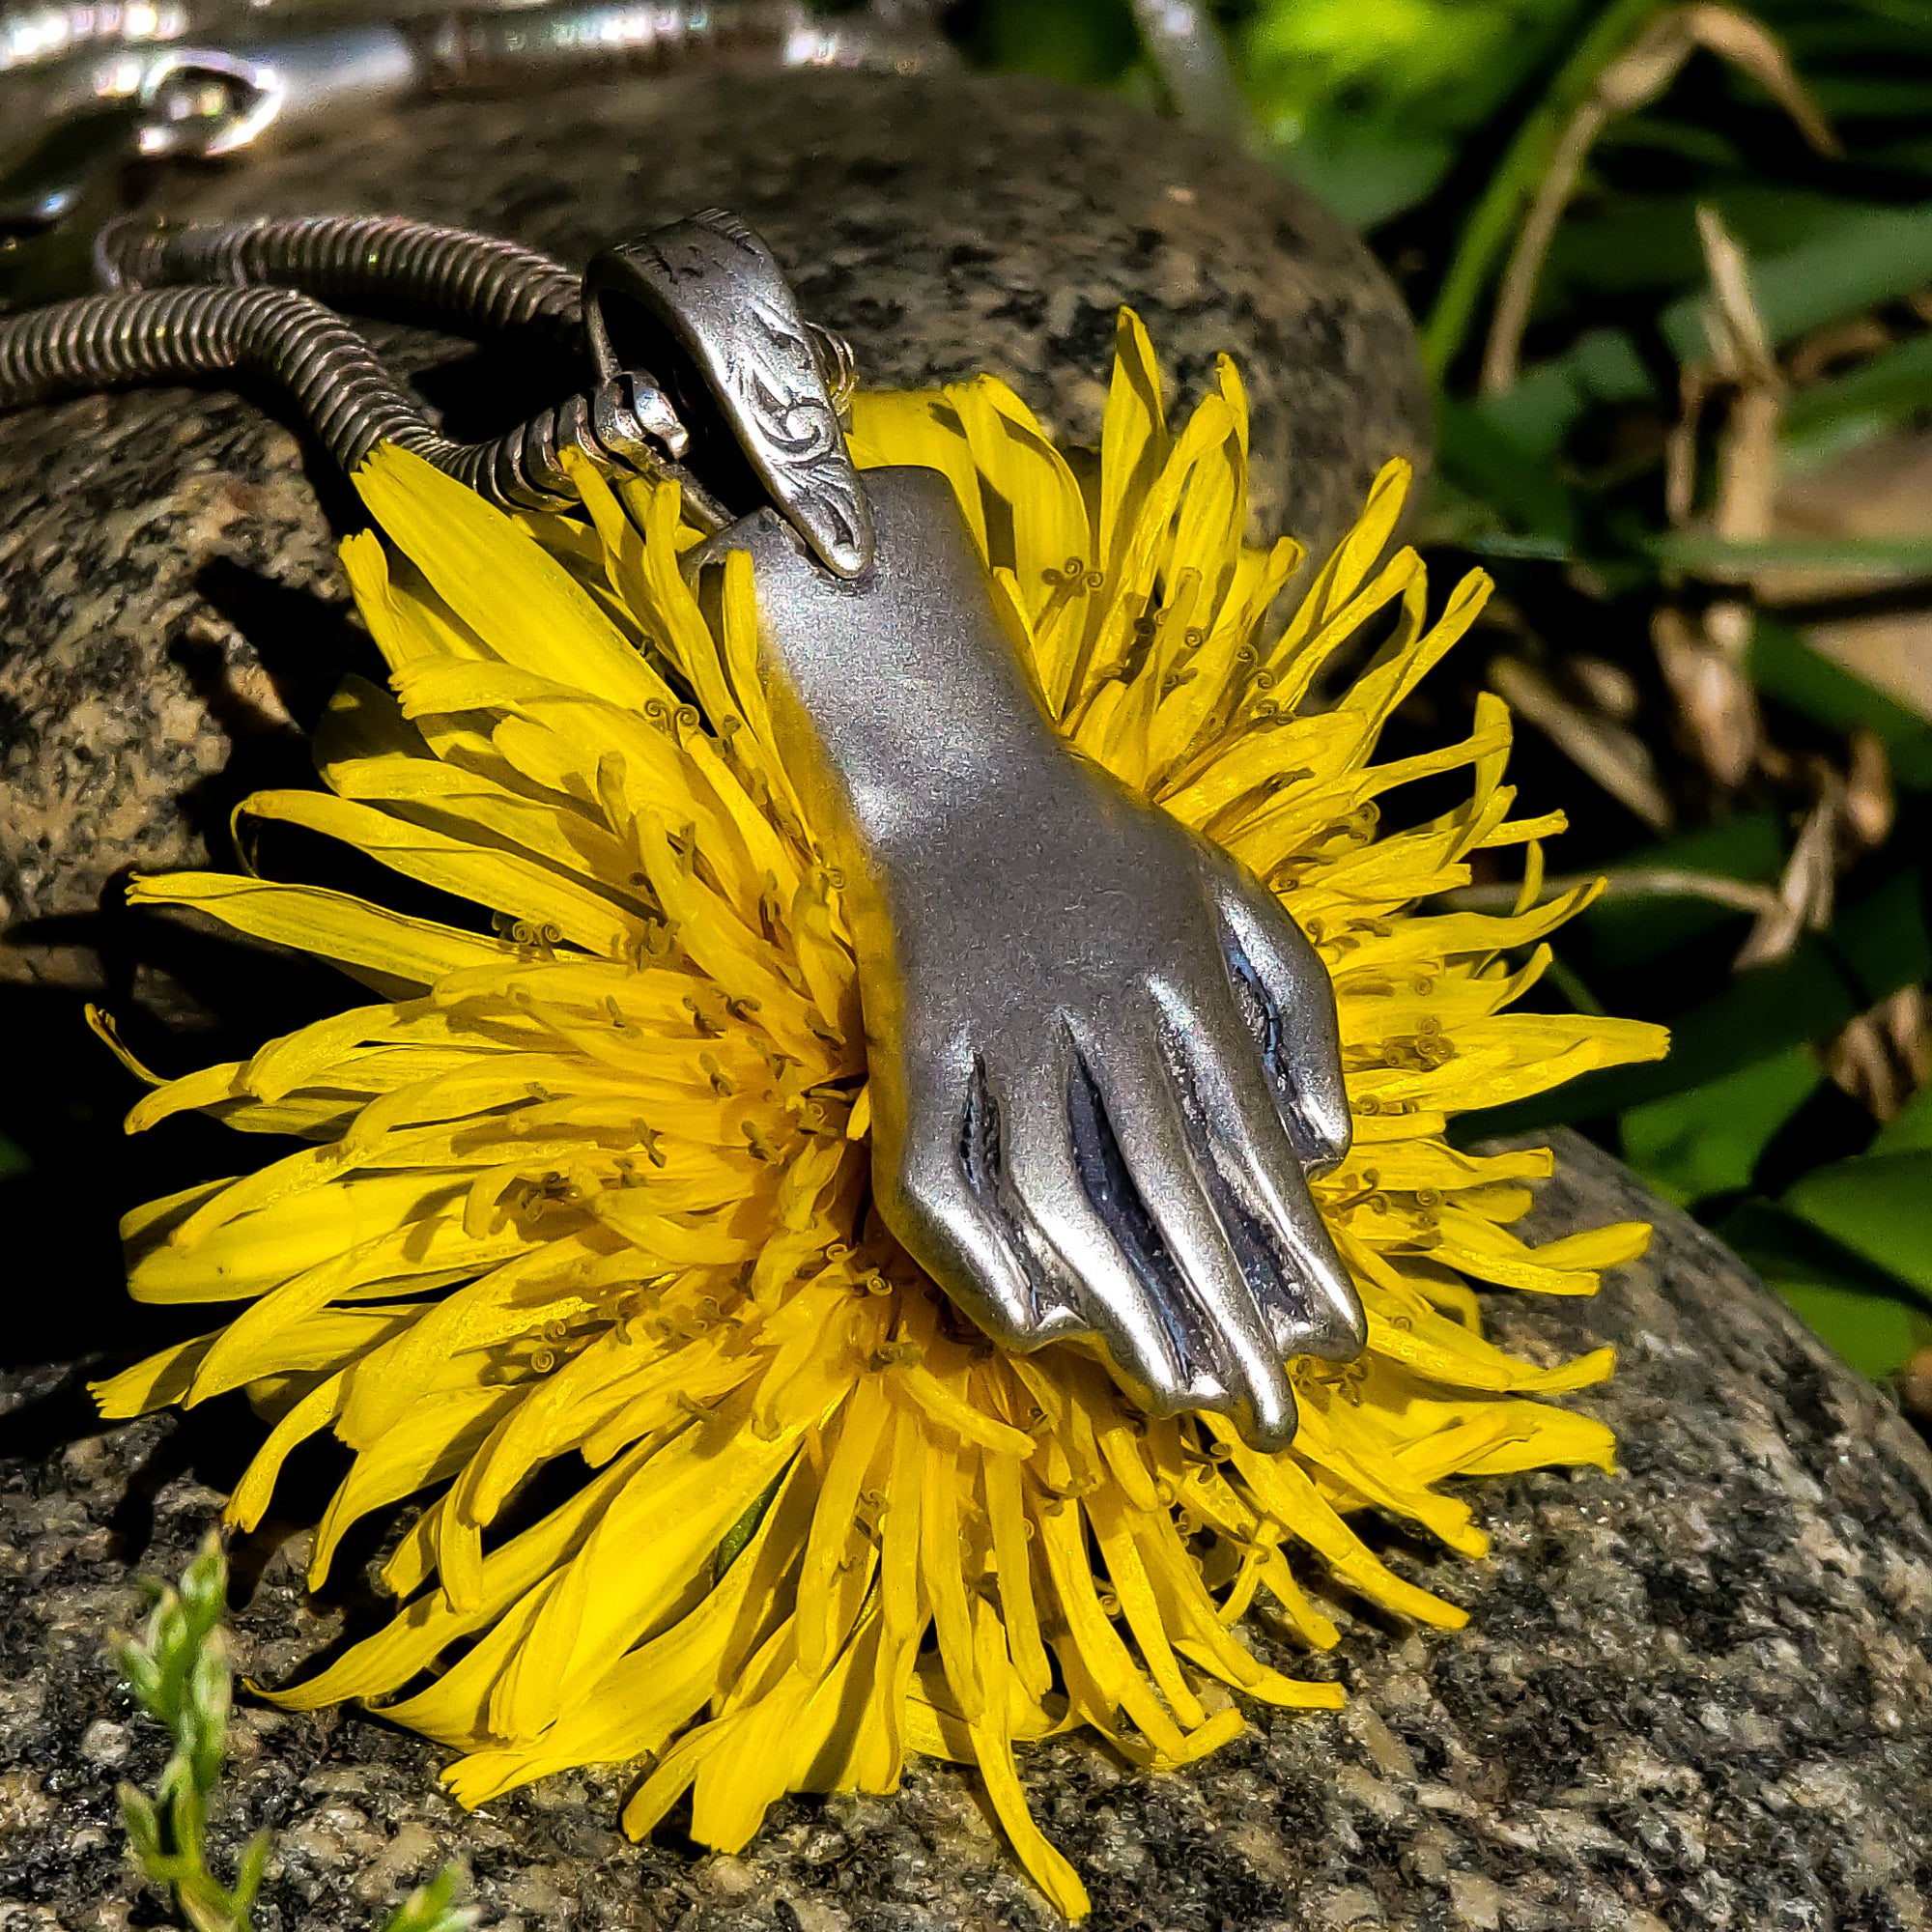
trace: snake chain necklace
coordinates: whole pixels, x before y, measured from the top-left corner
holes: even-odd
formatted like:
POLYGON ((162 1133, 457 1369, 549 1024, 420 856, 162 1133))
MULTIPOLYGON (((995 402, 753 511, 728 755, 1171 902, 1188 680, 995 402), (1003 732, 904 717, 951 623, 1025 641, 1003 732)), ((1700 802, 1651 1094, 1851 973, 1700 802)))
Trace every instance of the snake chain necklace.
POLYGON ((567 466, 679 483, 686 514, 707 537, 684 560, 695 585, 742 550, 753 560, 765 674, 849 876, 874 1100, 873 1186, 885 1223, 963 1311, 998 1341, 1025 1350, 1066 1338, 1099 1348, 1151 1414, 1220 1409, 1256 1444, 1285 1444, 1297 1426, 1287 1364, 1299 1355, 1350 1359, 1364 1344, 1362 1309, 1308 1190, 1350 1143, 1332 988, 1307 938, 1260 884, 1067 749, 1030 690, 952 493, 927 469, 854 469, 840 419, 855 376, 845 345, 803 317, 772 254, 741 220, 714 210, 599 253, 582 275, 504 241, 400 218, 345 216, 172 226, 125 215, 101 225, 88 252, 99 293, 0 319, 0 410, 105 386, 246 372, 278 387, 333 462, 352 473, 380 443, 400 444, 504 509, 573 510, 580 497, 567 466), (376 301, 470 337, 533 331, 580 352, 583 386, 484 442, 450 441, 339 310, 376 301))

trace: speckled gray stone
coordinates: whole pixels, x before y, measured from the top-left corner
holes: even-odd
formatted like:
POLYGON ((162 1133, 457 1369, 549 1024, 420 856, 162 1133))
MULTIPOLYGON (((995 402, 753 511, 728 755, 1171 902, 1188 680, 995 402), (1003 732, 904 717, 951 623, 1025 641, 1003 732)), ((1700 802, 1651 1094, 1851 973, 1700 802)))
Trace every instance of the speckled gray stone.
MULTIPOLYGON (((1545 1360, 1612 1340, 1622 1360, 1610 1384, 1574 1400, 1619 1431, 1621 1473, 1540 1473, 1466 1486, 1495 1550, 1473 1564, 1390 1538, 1395 1567, 1469 1607, 1470 1627, 1445 1635, 1333 1604, 1345 1641, 1324 1662, 1353 1692, 1339 1716, 1255 1712, 1249 1733, 1208 1762, 1164 1776, 1137 1774, 1082 1741, 1030 1750, 1022 1767, 1040 1818, 1093 1889, 1096 1932, 1680 1932, 1921 1928, 1932 1918, 1932 1456, 1875 1390, 1831 1358, 1726 1251, 1579 1140, 1562 1139, 1563 1175, 1543 1189, 1531 1230, 1540 1237, 1636 1213, 1659 1221, 1655 1247, 1589 1302, 1487 1295, 1492 1329, 1508 1347, 1545 1360)), ((238 1760, 218 1831, 227 1844, 263 1826, 276 1833, 262 1932, 327 1932, 372 1924, 386 1902, 446 1859, 463 1864, 487 1923, 507 1929, 641 1927, 651 1932, 918 1932, 1051 1923, 989 1827, 966 1774, 915 1764, 898 1798, 786 1802, 741 1858, 626 1843, 611 1827, 627 1775, 601 1771, 556 1778, 465 1817, 438 1793, 435 1748, 355 1714, 291 1718, 253 1708, 238 1717, 238 1760)), ((112 1808, 115 1778, 153 1776, 162 1746, 116 1690, 101 1636, 137 1609, 128 1568, 177 1569, 212 1517, 243 1445, 204 1414, 184 1425, 153 1420, 0 1464, 0 1932, 123 1927, 136 1902, 112 1808)), ((266 1533, 240 1553, 254 1593, 237 1619, 243 1663, 270 1676, 290 1668, 335 1627, 297 1596, 290 1546, 266 1533)), ((13 1378, 0 1426, 29 1435, 58 1370, 13 1378)), ((1253 1639, 1288 1668, 1305 1665, 1260 1626, 1253 1639)))
MULTIPOLYGON (((1429 412, 1411 328, 1393 290, 1356 241, 1304 193, 1237 156, 1113 100, 1010 80, 698 72, 512 101, 444 102, 221 176, 176 184, 165 205, 189 215, 386 210, 478 226, 580 261, 611 237, 718 202, 745 212, 794 272, 806 313, 846 333, 871 384, 918 384, 991 369, 1010 380, 1060 434, 1095 440, 1119 303, 1141 309, 1182 399, 1199 395, 1220 351, 1237 357, 1253 402, 1256 523, 1325 544, 1345 526, 1374 470, 1390 453, 1426 454, 1429 412)), ((357 652, 316 481, 337 518, 354 513, 337 482, 252 400, 174 390, 74 402, 0 418, 0 778, 9 799, 0 838, 0 980, 88 989, 109 982, 99 908, 118 871, 227 860, 226 812, 253 783, 300 781, 306 764, 298 732, 357 652)), ((569 380, 502 352, 477 359, 410 340, 412 364, 441 363, 424 392, 475 435, 512 422, 569 380)))

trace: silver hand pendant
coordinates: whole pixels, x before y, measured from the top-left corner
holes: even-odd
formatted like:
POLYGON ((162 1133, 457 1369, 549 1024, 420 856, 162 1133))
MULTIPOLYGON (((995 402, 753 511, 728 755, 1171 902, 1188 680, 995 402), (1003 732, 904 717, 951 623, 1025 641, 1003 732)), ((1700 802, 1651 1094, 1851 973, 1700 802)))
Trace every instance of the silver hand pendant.
POLYGON ((736 217, 712 212, 602 253, 582 278, 580 308, 595 386, 488 444, 445 443, 351 327, 307 296, 393 289, 445 319, 576 323, 566 270, 503 244, 405 222, 330 220, 103 238, 101 260, 125 280, 226 282, 103 296, 0 321, 0 407, 77 388, 250 365, 281 381, 346 466, 380 440, 401 440, 501 502, 572 502, 564 447, 607 469, 677 475, 709 536, 685 561, 699 579, 733 549, 753 557, 768 698, 846 876, 873 1090, 874 1194, 885 1224, 970 1318, 1012 1350, 1069 1340, 1097 1347, 1151 1413, 1219 1409, 1258 1447, 1285 1444, 1296 1426, 1287 1363, 1299 1354, 1348 1360, 1365 1345, 1365 1317, 1307 1184, 1347 1153, 1350 1131, 1331 981, 1305 936, 1259 883, 1061 740, 1032 689, 949 482, 931 469, 855 470, 839 425, 844 346, 806 322, 768 249, 736 217))
POLYGON ((1256 883, 1058 739, 1027 684, 948 482, 935 471, 895 468, 866 474, 877 542, 872 569, 855 583, 832 578, 773 510, 755 511, 704 547, 747 549, 753 560, 763 646, 794 748, 840 841, 857 943, 873 1097, 875 1197, 889 1228, 964 1310, 1008 1348, 1095 1337, 1151 1413, 1226 1409, 1253 1443, 1281 1445, 1296 1424, 1284 1360, 1297 1353, 1350 1358, 1366 1339, 1354 1291, 1311 1199, 1306 1179, 1346 1153, 1350 1132, 1329 981, 1307 940, 1256 883))
POLYGON ((732 217, 703 216, 599 260, 585 280, 594 341, 628 299, 678 339, 708 380, 713 407, 771 498, 691 554, 696 574, 739 548, 753 556, 768 696, 838 843, 852 910, 873 1091, 875 1196, 886 1224, 967 1314, 1009 1349, 1077 1338, 1097 1342, 1151 1412, 1223 1409, 1255 1444, 1284 1444, 1296 1427, 1286 1361, 1298 1354, 1350 1359, 1366 1341, 1361 1308, 1306 1184, 1346 1153, 1350 1135, 1331 985, 1308 940, 1258 883, 1065 744, 1031 689, 949 483, 934 470, 855 469, 838 437, 807 330, 771 255, 732 217))

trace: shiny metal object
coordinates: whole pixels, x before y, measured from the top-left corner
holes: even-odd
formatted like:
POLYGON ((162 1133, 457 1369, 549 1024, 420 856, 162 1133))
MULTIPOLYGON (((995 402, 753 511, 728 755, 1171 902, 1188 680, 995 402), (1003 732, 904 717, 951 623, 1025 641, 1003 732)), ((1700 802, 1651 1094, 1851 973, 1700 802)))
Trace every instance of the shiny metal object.
MULTIPOLYGON (((597 386, 484 445, 448 444, 420 420, 412 446, 502 505, 559 506, 578 500, 557 458, 569 446, 606 470, 672 476, 683 485, 689 513, 708 528, 729 520, 710 490, 683 464, 690 436, 654 376, 613 348, 607 303, 663 327, 650 349, 706 362, 704 380, 736 384, 747 412, 762 410, 759 453, 765 489, 851 565, 863 562, 865 507, 835 414, 852 384, 851 354, 841 339, 801 319, 770 252, 734 218, 713 212, 596 258, 583 277, 533 250, 463 230, 393 216, 313 216, 178 224, 123 217, 107 224, 95 243, 95 270, 103 287, 121 292, 177 284, 269 285, 344 304, 377 300, 441 327, 474 335, 520 330, 588 350, 597 386), (701 342, 661 296, 678 253, 707 239, 733 263, 732 298, 701 342), (829 387, 833 413, 819 414, 829 387)), ((277 381, 314 398, 312 421, 331 423, 335 452, 367 451, 373 402, 302 387, 284 358, 262 365, 277 381)), ((399 390, 379 399, 384 422, 409 401, 399 390)))
MULTIPOLYGON (((757 509, 692 554, 698 576, 732 549, 752 555, 774 711, 838 842, 857 945, 873 1093, 875 1198, 890 1229, 980 1327, 1013 1350, 1075 1338, 1095 1340, 1151 1413, 1222 1409, 1255 1444, 1285 1444, 1297 1422, 1286 1363, 1296 1354, 1350 1359, 1365 1346, 1365 1317, 1307 1186, 1349 1150, 1350 1130, 1331 982, 1308 941, 1261 885, 1065 744, 1030 688, 948 481, 930 469, 867 471, 869 561, 856 572, 828 559, 795 499, 757 509)), ((738 338, 720 324, 742 281, 733 236, 690 223, 655 298, 683 312, 688 337, 738 338)), ((773 412, 757 383, 713 381, 719 413, 757 467, 773 412)))
POLYGON ((46 66, 88 48, 129 46, 173 40, 191 30, 196 15, 180 0, 54 0, 54 4, 34 4, 0 10, 0 73, 46 66))
POLYGON ((877 0, 856 13, 821 17, 800 0, 716 0, 716 4, 651 4, 649 0, 566 0, 566 4, 440 7, 412 0, 277 4, 277 0, 101 0, 101 5, 43 5, 0 13, 0 309, 81 294, 92 229, 126 206, 131 177, 165 162, 235 159, 264 144, 451 94, 528 90, 616 74, 667 71, 707 59, 758 67, 829 67, 906 73, 952 66, 954 58, 924 0, 877 0))
POLYGON ((184 5, 178 0, 153 4, 31 8, 0 16, 0 149, 38 127, 117 102, 162 96, 168 75, 204 73, 231 102, 205 110, 227 153, 243 146, 236 124, 246 118, 249 140, 323 117, 355 113, 360 89, 373 109, 408 97, 532 87, 619 72, 653 71, 716 57, 765 66, 859 68, 907 73, 953 63, 929 9, 880 0, 855 14, 822 17, 798 0, 717 0, 717 4, 652 4, 652 0, 574 0, 452 9, 395 0, 385 5, 184 5))
POLYGON ((838 427, 850 354, 804 320, 769 250, 737 217, 713 211, 601 254, 575 293, 559 266, 511 245, 394 219, 352 217, 104 232, 99 265, 124 291, 0 322, 0 407, 65 389, 247 366, 281 381, 336 458, 351 468, 380 440, 411 446, 500 503, 565 502, 573 493, 556 456, 572 445, 605 466, 681 475, 714 534, 685 560, 698 583, 732 550, 753 557, 770 705, 847 882, 873 1085, 875 1195, 885 1222, 965 1313, 1010 1349, 1081 1341, 1100 1349, 1150 1411, 1224 1410, 1258 1446, 1288 1442, 1297 1423, 1287 1365, 1298 1354, 1347 1360, 1364 1346, 1365 1317, 1307 1185, 1347 1151, 1350 1134, 1331 983, 1308 941, 1260 884, 1065 745, 1037 702, 947 479, 919 468, 855 471, 838 427), (352 327, 316 297, 396 298, 450 327, 582 330, 595 385, 489 445, 444 442, 352 327))
POLYGON ((1286 1443, 1297 1420, 1285 1364, 1298 1353, 1347 1360, 1364 1346, 1364 1316, 1306 1183, 1348 1151, 1350 1130, 1330 981, 1306 939, 1258 884, 1065 745, 1029 688, 947 480, 927 469, 867 471, 876 535, 873 568, 857 582, 832 577, 774 510, 756 511, 694 553, 699 568, 730 548, 753 555, 763 641, 798 764, 813 773, 824 816, 845 828, 840 859, 854 921, 874 1099, 874 1188, 885 1222, 967 1314, 1008 1348, 1094 1337, 1150 1411, 1227 1410, 1256 1445, 1286 1443))
POLYGON ((534 250, 470 231, 394 215, 323 215, 182 223, 125 215, 107 224, 94 242, 94 269, 102 289, 123 290, 183 284, 266 285, 290 288, 340 306, 376 299, 439 327, 469 334, 528 332, 574 350, 582 341, 582 275, 534 250))
POLYGON ((245 150, 271 128, 286 132, 332 122, 348 111, 377 111, 409 99, 420 85, 420 60, 402 31, 375 23, 249 47, 162 47, 144 63, 137 99, 144 112, 135 149, 139 158, 188 157, 213 161, 245 150))
POLYGON ((344 300, 378 299, 448 328, 475 334, 523 329, 576 342, 582 329, 581 279, 545 256, 492 238, 399 217, 325 216, 238 223, 156 224, 127 218, 108 223, 95 242, 94 270, 113 293, 0 320, 0 407, 123 383, 192 378, 245 368, 281 386, 338 463, 352 470, 379 440, 406 445, 502 507, 568 507, 579 499, 560 459, 572 449, 607 472, 672 476, 684 483, 691 515, 709 528, 729 519, 700 484, 677 464, 688 438, 664 393, 645 372, 621 369, 493 440, 462 444, 440 436, 413 396, 385 370, 360 333, 311 297, 344 300))
MULTIPOLYGON (((195 286, 87 298, 0 320, 0 409, 122 384, 183 380, 244 369, 278 385, 340 467, 352 471, 380 441, 407 447, 502 507, 571 507, 580 498, 559 459, 568 448, 612 473, 676 474, 676 465, 654 446, 652 433, 678 429, 661 391, 627 373, 584 395, 576 395, 495 439, 463 444, 440 436, 415 398, 384 368, 359 331, 317 300, 286 288, 195 286)), ((694 479, 694 515, 715 526, 724 520, 694 479)))
POLYGON ((1226 42, 1208 0, 1132 0, 1132 11, 1149 57, 1182 121, 1237 141, 1253 149, 1259 145, 1255 126, 1229 59, 1226 42))
POLYGON ((864 573, 871 563, 873 543, 868 505, 848 452, 826 367, 840 353, 800 317, 791 291, 770 251, 738 216, 713 209, 596 255, 584 277, 585 326, 600 378, 610 382, 627 363, 614 347, 612 331, 628 318, 664 339, 647 345, 628 362, 663 366, 660 351, 668 347, 708 391, 759 485, 830 571, 848 580, 864 573))

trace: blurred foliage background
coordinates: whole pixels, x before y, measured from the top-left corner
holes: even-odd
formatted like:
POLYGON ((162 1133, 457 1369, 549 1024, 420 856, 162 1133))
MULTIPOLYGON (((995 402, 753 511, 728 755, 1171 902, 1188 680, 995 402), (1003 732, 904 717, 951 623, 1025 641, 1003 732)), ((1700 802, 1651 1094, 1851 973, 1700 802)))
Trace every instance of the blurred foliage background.
MULTIPOLYGON (((1499 586, 1462 676, 1417 701, 1405 726, 1439 738, 1485 683, 1511 700, 1520 724, 1517 773, 1539 810, 1562 804, 1573 827, 1551 856, 1565 873, 1606 872, 1607 893, 1562 935, 1545 999, 1667 1022, 1677 1044, 1666 1064, 1592 1076, 1544 1100, 1461 1123, 1467 1137, 1568 1122, 1603 1141, 1740 1251, 1838 1351, 1932 1423, 1932 0, 1764 0, 1753 8, 1619 0, 970 0, 949 21, 976 61, 1125 92, 1222 128, 1320 195, 1362 232, 1417 314, 1439 402, 1439 461, 1416 537, 1442 583, 1480 561, 1499 586)), ((1477 878, 1461 899, 1494 905, 1515 892, 1502 878, 1477 878)))

